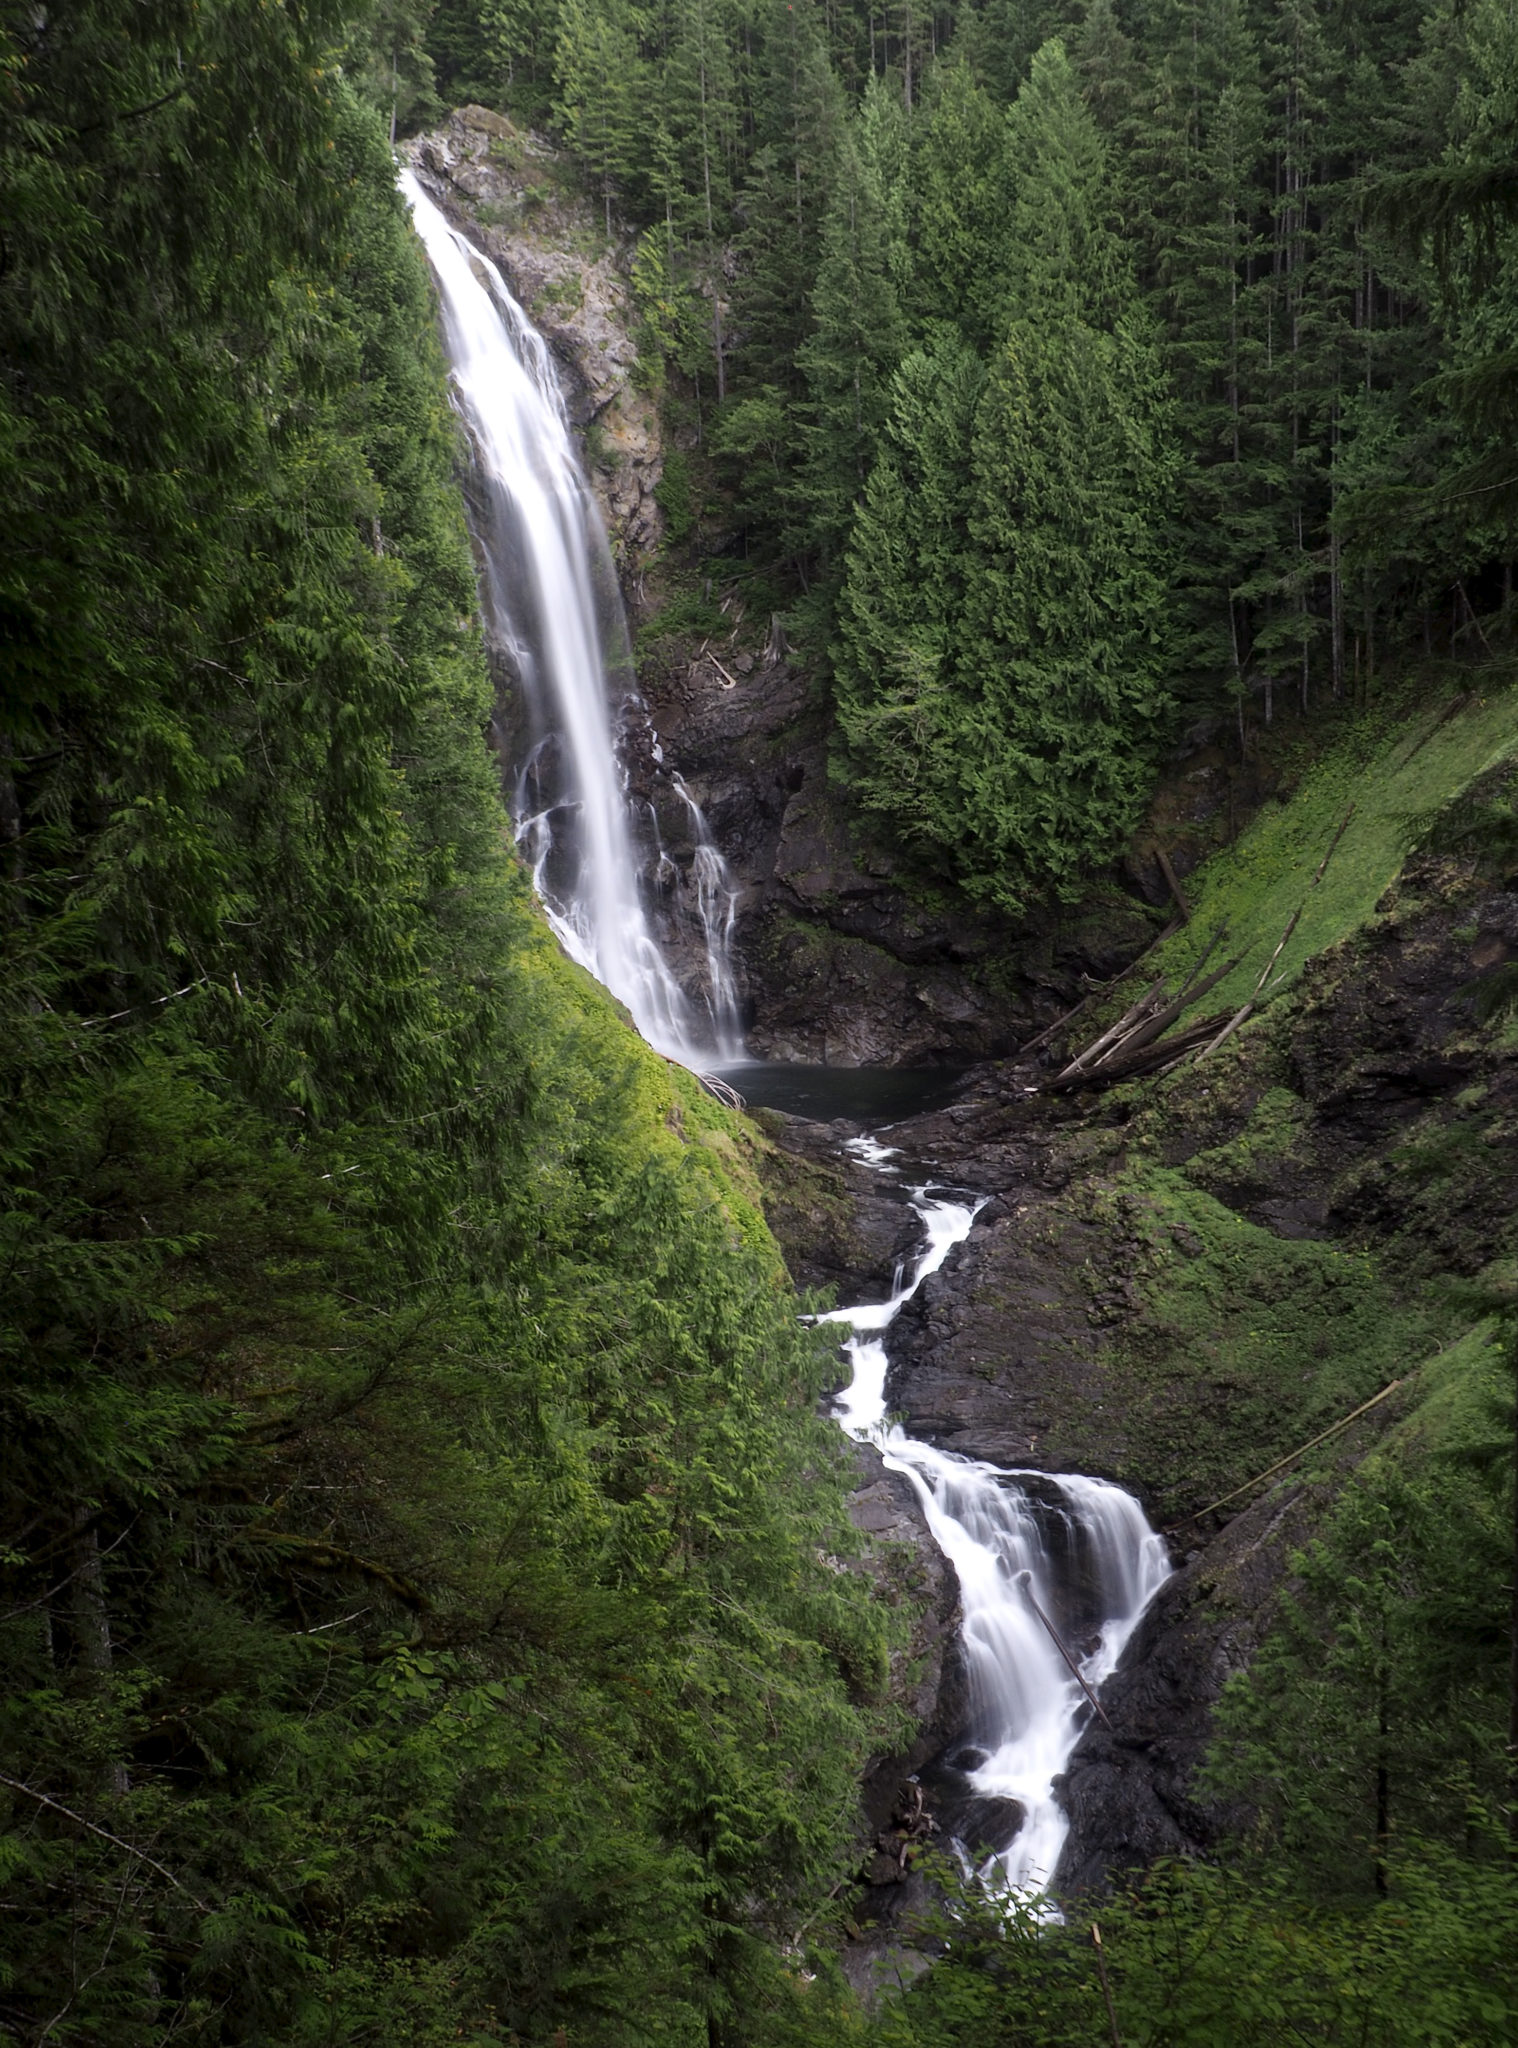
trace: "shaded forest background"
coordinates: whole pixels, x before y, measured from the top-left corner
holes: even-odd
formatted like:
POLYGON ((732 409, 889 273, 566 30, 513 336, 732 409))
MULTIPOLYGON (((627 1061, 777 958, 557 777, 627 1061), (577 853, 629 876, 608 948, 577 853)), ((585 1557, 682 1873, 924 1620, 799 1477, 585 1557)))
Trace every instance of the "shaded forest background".
POLYGON ((990 0, 979 8, 682 0, 645 8, 614 0, 441 0, 408 58, 397 39, 393 103, 402 122, 469 96, 560 133, 611 210, 641 227, 635 270, 651 348, 673 372, 665 397, 694 454, 668 487, 676 532, 724 574, 763 580, 829 682, 836 723, 835 770, 869 825, 931 878, 1010 909, 1109 858, 1141 813, 1159 759, 1187 735, 1372 696, 1411 655, 1487 655, 1510 632, 1514 543, 1511 360, 1518 309, 1508 199, 1485 208, 1478 232, 1458 233, 1449 200, 1510 165, 1518 76, 1512 9, 1500 4, 1249 4, 1249 0, 990 0))

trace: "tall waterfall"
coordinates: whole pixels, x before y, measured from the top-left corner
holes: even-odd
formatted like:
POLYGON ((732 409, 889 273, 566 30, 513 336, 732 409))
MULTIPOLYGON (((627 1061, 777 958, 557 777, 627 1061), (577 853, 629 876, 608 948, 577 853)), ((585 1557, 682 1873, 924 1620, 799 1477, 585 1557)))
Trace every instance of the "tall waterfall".
MULTIPOLYGON (((533 723, 533 740, 517 775, 513 801, 514 827, 550 922, 565 949, 623 1001, 648 1042, 686 1065, 735 1056, 736 1018, 730 966, 722 953, 723 986, 712 990, 713 1030, 705 1033, 651 932, 640 894, 625 788, 608 701, 608 645, 631 686, 630 655, 604 527, 578 462, 549 352, 490 261, 449 224, 408 170, 399 179, 437 282, 457 402, 471 435, 485 504, 483 514, 484 603, 491 632, 519 676, 533 723)), ((705 914, 707 882, 698 835, 696 884, 710 956, 713 932, 705 914)))
MULTIPOLYGON (((1034 1898, 1052 1882, 1069 1825, 1053 1789, 1091 1713, 1089 1696, 1111 1672, 1148 1601, 1171 1572, 1162 1539, 1150 1528, 1138 1503, 1116 1486, 1089 1478, 1000 1469, 909 1438, 886 1418, 887 1330, 907 1301, 967 1234, 980 1204, 922 1185, 909 1193, 926 1233, 926 1245, 886 1302, 836 1310, 823 1319, 850 1325, 855 1333, 843 1347, 853 1366, 852 1381, 834 1402, 837 1419, 852 1436, 877 1443, 888 1467, 911 1477, 932 1535, 954 1565, 960 1582, 972 1721, 960 1744, 971 1788, 985 1800, 1015 1800, 1023 1815, 1014 1836, 982 1861, 979 1874, 1000 1889, 1034 1898)), ((889 1154, 873 1140, 853 1141, 864 1157, 879 1166, 889 1154)))

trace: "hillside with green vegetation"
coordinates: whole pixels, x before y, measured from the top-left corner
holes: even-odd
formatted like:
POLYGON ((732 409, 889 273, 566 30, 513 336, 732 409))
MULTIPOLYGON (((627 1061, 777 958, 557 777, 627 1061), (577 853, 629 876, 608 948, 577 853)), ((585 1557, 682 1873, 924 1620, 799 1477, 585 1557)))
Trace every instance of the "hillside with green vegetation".
POLYGON ((1224 1011, 1248 1001, 1268 966, 1265 999, 1292 987, 1305 963, 1369 923, 1417 841, 1435 831, 1466 791, 1511 762, 1518 749, 1518 695, 1506 665, 1479 669, 1473 685, 1461 677, 1446 702, 1397 704, 1351 718, 1345 731, 1310 761, 1286 800, 1269 800, 1233 845, 1209 862, 1188 891, 1190 924, 1146 958, 1145 967, 1181 986, 1194 971, 1237 957, 1240 962, 1193 1007, 1224 1011))
POLYGON ((763 2039, 783 1942, 848 1867, 858 1767, 892 1725, 882 1685, 892 1625, 850 1572, 841 1439, 815 1412, 823 1366, 763 1223, 742 1127, 634 1035, 604 993, 559 953, 505 844, 449 412, 426 279, 376 117, 345 77, 337 12, 86 5, 6 35, 3 156, 3 610, 3 1357, 0 1410, 0 2038, 34 2044, 226 2043, 763 2039))
POLYGON ((438 88, 554 131, 638 236, 633 271, 678 472, 669 573, 742 591, 756 616, 778 611, 828 689, 835 780, 860 829, 934 886, 1012 910, 1080 887, 1117 855, 1182 734, 1249 734, 1293 705, 1307 720, 1380 700, 1403 672, 1488 658, 1513 628, 1514 50, 1511 9, 1420 0, 1359 14, 1300 0, 993 0, 940 9, 692 0, 649 11, 622 0, 437 0, 424 41, 438 88))
MULTIPOLYGON (((507 2048, 818 2048, 1495 2044, 1515 2038, 1513 1401, 1518 930, 1512 680, 1515 18, 1494 0, 1340 11, 1303 1, 824 9, 765 0, 384 0, 65 0, 0 24, 0 2039, 22 2048, 507 2048), (931 890, 1011 918, 1110 873, 1178 747, 1277 748, 1290 697, 1295 751, 1274 799, 1186 885, 1192 920, 1150 955, 1152 978, 1240 955, 1206 1005, 1240 1007, 1290 923, 1263 1008, 1209 1062, 1061 1105, 1069 1215, 1121 1236, 1135 1310, 1112 1350, 1131 1483, 1193 1518, 1242 1479, 1301 1516, 1283 1594, 1217 1707, 1205 1792, 1231 1820, 1206 1856, 1135 1872, 1059 1926, 987 1896, 944 1860, 936 1905, 873 2006, 844 1985, 864 1769, 907 1735, 888 1680, 911 1629, 860 1563, 841 1435, 817 1412, 831 1347, 805 1323, 762 1212, 760 1135, 651 1050, 551 938, 505 830, 461 485, 465 456, 388 142, 467 94, 557 134, 609 230, 626 222, 647 370, 668 426, 669 633, 716 631, 713 581, 740 587, 806 657, 842 797, 931 890), (1362 1433, 1303 1444, 1391 1380, 1400 1393, 1362 1433), (1323 1228, 1277 1228, 1271 1206, 1305 1203, 1323 1228)), ((1245 1603, 1236 1558, 1205 1597, 1245 1603)))

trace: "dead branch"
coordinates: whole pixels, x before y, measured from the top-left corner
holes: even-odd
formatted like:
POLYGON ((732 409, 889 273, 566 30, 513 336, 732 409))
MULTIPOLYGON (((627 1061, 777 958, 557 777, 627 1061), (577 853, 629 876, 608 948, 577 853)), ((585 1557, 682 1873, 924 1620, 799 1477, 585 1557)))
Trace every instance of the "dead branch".
POLYGON ((211 1909, 186 1888, 169 1869, 135 1846, 19 1780, 0 1772, 0 1782, 120 1849, 164 1876, 173 1887, 191 1899, 200 1911, 206 1912, 211 1909))

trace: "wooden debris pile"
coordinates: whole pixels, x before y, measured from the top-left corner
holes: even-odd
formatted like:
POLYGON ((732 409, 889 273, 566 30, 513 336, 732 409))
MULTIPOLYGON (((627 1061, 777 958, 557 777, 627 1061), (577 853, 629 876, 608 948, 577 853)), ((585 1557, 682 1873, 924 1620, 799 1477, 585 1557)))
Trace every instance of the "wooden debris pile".
POLYGON ((1243 956, 1235 956, 1199 983, 1196 976, 1224 934, 1220 930, 1180 989, 1172 995, 1159 978, 1104 1032, 1044 1086, 1055 1091, 1108 1084, 1161 1070, 1191 1053, 1206 1048, 1229 1023, 1229 1013, 1223 1012, 1196 1020, 1169 1036, 1164 1036, 1180 1017, 1239 965, 1243 956))
MULTIPOLYGON (((1114 1023, 1043 1086, 1051 1092, 1106 1085, 1148 1074, 1163 1072, 1189 1058, 1204 1059, 1224 1043, 1285 980, 1285 970, 1275 973, 1278 963, 1356 810, 1352 803, 1335 832, 1301 902, 1288 921, 1246 1001, 1234 1011, 1200 1017, 1171 1033, 1171 1027, 1244 960, 1241 953, 1204 979, 1197 979, 1227 931, 1220 927, 1174 997, 1161 979, 1156 980, 1114 1023)), ((1093 999, 1089 995, 1066 1017, 1022 1050, 1025 1057, 1071 1021, 1093 999)))

